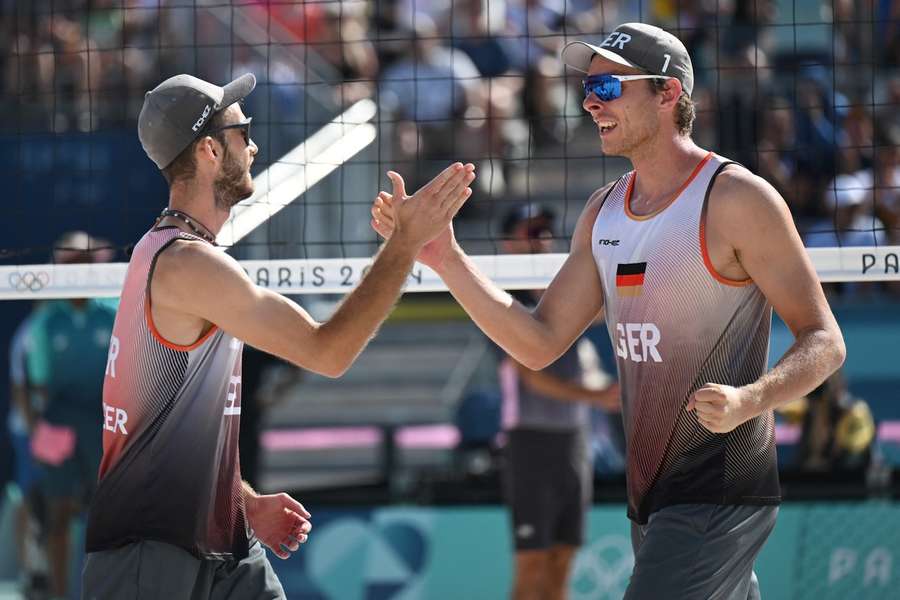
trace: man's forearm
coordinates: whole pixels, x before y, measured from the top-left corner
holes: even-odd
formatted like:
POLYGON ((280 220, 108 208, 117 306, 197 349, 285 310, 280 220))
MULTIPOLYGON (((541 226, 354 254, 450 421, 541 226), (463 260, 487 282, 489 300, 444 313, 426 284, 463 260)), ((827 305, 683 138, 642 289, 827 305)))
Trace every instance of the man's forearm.
POLYGON ((392 237, 382 248, 374 260, 372 267, 359 284, 344 300, 330 319, 320 327, 319 335, 328 338, 325 345, 333 350, 337 374, 346 370, 372 337, 397 301, 413 264, 417 247, 392 237))
POLYGON ((438 273, 454 297, 483 332, 517 361, 530 368, 537 370, 545 367, 548 346, 543 325, 527 309, 517 302, 506 292, 498 287, 479 271, 472 260, 460 250, 447 257, 438 273))
POLYGON ((789 402, 805 396, 818 386, 842 365, 846 352, 842 336, 839 330, 816 329, 806 332, 801 332, 793 344, 774 367, 757 381, 744 387, 757 404, 757 413, 775 409, 789 402))

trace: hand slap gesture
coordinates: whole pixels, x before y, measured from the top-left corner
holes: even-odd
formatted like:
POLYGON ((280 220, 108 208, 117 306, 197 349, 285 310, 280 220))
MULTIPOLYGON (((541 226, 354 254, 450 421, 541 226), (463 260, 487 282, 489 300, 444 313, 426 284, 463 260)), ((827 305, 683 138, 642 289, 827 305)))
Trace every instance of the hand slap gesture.
POLYGON ((712 383, 708 383, 696 391, 689 400, 685 410, 695 412, 699 423, 709 431, 715 433, 727 433, 758 414, 754 409, 754 404, 746 391, 741 388, 712 383))
MULTIPOLYGON (((474 165, 455 163, 446 169, 412 196, 406 196, 404 179, 398 173, 391 171, 387 173, 392 182, 393 194, 381 192, 373 205, 371 226, 386 240, 396 235, 404 236, 408 241, 419 246, 435 246, 429 242, 441 240, 448 243, 452 238, 452 219, 471 194, 470 184, 475 178, 474 165)), ((425 248, 418 259, 432 267, 429 249, 425 248)))
POLYGON ((246 502, 247 519, 257 538, 277 556, 282 559, 288 559, 293 551, 297 551, 302 543, 306 542, 311 529, 310 514, 301 504, 285 493, 269 495, 260 495, 246 502))

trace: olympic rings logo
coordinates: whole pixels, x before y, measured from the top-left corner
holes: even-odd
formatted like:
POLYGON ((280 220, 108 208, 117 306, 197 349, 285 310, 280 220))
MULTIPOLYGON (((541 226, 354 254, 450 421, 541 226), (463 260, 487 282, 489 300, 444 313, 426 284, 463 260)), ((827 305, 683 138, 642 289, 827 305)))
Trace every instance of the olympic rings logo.
POLYGON ((44 271, 33 272, 29 271, 21 272, 11 272, 8 278, 10 286, 16 291, 25 292, 37 292, 49 285, 50 277, 48 273, 44 271))

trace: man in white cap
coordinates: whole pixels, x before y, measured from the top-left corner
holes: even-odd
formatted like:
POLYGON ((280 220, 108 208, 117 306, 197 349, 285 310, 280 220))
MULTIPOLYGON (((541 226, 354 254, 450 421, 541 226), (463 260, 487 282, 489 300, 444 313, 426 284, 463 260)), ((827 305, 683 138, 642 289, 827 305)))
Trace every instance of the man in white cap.
MULTIPOLYGON (((674 35, 647 24, 629 23, 618 26, 599 46, 577 41, 565 47, 561 56, 567 65, 585 73, 583 106, 596 124, 604 154, 628 157, 635 169, 596 191, 589 199, 574 232, 570 255, 534 310, 524 308, 483 276, 458 246, 449 228, 424 247, 418 259, 430 265, 481 328, 519 362, 537 371, 563 353, 602 309, 616 353, 627 445, 628 514, 632 521, 635 564, 625 599, 741 599, 760 597, 752 564, 774 526, 780 497, 772 409, 809 393, 841 365, 845 355, 843 339, 784 201, 770 185, 739 165, 698 147, 691 139, 693 71, 686 49, 674 35), (773 369, 766 371, 772 307, 795 334, 795 342, 773 369)), ((382 192, 373 205, 373 227, 388 238, 396 227, 396 200, 382 192)))
POLYGON ((103 389, 103 457, 87 523, 83 597, 88 600, 160 599, 198 600, 284 598, 284 592, 260 545, 264 545, 284 560, 308 538, 310 513, 288 494, 259 494, 241 480, 238 458, 238 437, 241 408, 241 356, 244 342, 317 373, 337 377, 349 367, 393 307, 421 246, 446 227, 469 195, 474 166, 455 163, 408 199, 399 174, 390 173, 400 200, 398 238, 384 245, 366 276, 326 323, 317 323, 302 308, 277 293, 255 286, 238 262, 215 246, 216 236, 236 203, 254 193, 250 167, 258 151, 250 136, 250 122, 238 103, 255 87, 255 78, 249 73, 221 88, 186 74, 169 78, 146 95, 137 127, 142 146, 170 184, 169 206, 133 249, 110 342, 103 389))

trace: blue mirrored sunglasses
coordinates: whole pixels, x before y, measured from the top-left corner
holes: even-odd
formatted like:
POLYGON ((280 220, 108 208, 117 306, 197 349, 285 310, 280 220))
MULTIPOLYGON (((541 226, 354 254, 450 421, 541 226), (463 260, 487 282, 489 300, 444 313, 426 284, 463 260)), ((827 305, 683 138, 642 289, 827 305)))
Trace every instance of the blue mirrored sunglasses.
POLYGON ((655 75, 621 75, 600 74, 589 76, 582 81, 585 97, 586 98, 593 94, 600 100, 606 102, 619 98, 622 94, 622 82, 627 81, 647 79, 669 79, 672 77, 655 75))

